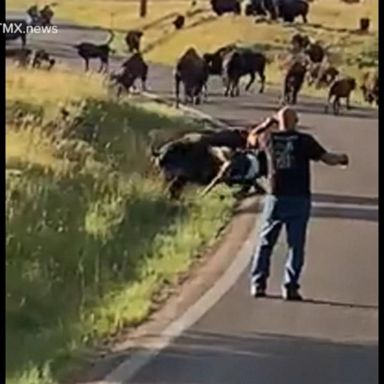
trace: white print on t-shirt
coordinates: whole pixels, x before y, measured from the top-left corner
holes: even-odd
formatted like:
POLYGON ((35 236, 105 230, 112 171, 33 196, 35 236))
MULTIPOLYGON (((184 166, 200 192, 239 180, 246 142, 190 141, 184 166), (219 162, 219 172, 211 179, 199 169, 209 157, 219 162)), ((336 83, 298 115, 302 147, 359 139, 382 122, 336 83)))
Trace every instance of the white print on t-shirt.
POLYGON ((275 168, 279 170, 284 170, 289 169, 293 167, 295 163, 294 149, 295 149, 294 145, 293 140, 279 140, 274 143, 274 146, 275 168))

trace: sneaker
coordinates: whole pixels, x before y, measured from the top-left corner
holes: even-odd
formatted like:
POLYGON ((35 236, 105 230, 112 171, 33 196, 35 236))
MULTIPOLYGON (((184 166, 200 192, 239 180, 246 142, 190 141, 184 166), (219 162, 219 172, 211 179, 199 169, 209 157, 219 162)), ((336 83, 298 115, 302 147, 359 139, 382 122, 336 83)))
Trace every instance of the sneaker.
POLYGON ((266 297, 266 289, 265 287, 252 285, 251 288, 251 297, 252 295, 255 299, 256 298, 266 297))
POLYGON ((300 293, 298 288, 294 287, 285 287, 283 290, 283 296, 284 300, 289 301, 302 301, 303 299, 303 298, 300 293))

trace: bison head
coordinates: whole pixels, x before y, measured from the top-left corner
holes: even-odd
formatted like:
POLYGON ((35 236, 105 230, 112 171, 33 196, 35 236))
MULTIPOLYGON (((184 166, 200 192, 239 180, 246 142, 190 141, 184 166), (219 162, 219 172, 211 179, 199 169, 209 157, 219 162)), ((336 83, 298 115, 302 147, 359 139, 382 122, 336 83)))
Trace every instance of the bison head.
POLYGON ((183 163, 186 153, 186 149, 184 144, 177 141, 173 141, 175 142, 170 142, 163 145, 159 149, 151 148, 152 159, 154 163, 166 176, 169 175, 176 176, 179 172, 180 167, 183 163))
POLYGON ((222 71, 222 60, 221 56, 209 53, 204 53, 203 58, 206 63, 208 67, 208 73, 211 75, 221 75, 222 71))

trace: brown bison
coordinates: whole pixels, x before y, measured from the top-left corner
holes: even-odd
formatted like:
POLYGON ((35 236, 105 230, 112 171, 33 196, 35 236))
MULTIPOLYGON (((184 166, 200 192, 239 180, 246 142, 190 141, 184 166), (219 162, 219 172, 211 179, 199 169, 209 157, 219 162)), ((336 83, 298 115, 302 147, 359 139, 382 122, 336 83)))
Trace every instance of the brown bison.
POLYGON ((128 31, 125 37, 125 41, 128 48, 129 52, 140 52, 140 50, 141 40, 143 36, 143 32, 139 30, 132 30, 128 31))
POLYGON ((326 103, 325 111, 327 112, 332 99, 333 97, 332 107, 333 105, 333 111, 336 116, 339 113, 341 104, 340 103, 340 99, 345 98, 346 100, 346 108, 350 110, 350 99, 351 93, 355 90, 356 86, 356 81, 353 77, 344 77, 337 80, 331 85, 328 94, 327 105, 326 103))
POLYGON ((319 88, 323 86, 328 86, 336 79, 339 74, 339 70, 333 66, 329 64, 323 63, 316 63, 318 64, 311 65, 308 71, 308 85, 316 84, 315 85, 316 88, 319 88))
POLYGON ((241 4, 239 0, 210 0, 211 7, 213 11, 216 15, 220 16, 226 13, 233 13, 237 15, 241 15, 241 4))
POLYGON ((115 51, 110 47, 115 35, 111 29, 109 32, 110 35, 106 42, 102 44, 96 44, 89 42, 82 42, 73 46, 77 51, 78 55, 84 60, 85 71, 88 71, 89 67, 89 61, 92 59, 99 59, 100 63, 99 72, 103 71, 103 70, 107 71, 109 66, 109 59, 110 53, 115 51))
MULTIPOLYGON (((307 23, 307 17, 309 10, 309 5, 307 1, 301 0, 279 0, 277 8, 278 10, 278 16, 286 22, 294 22, 296 17, 301 16, 304 23, 307 23)), ((276 1, 274 0, 270 0, 266 3, 276 1)))
POLYGON ((185 24, 185 17, 182 15, 176 15, 178 16, 174 19, 173 24, 176 30, 179 30, 183 28, 185 24))
POLYGON ((297 97, 303 85, 308 65, 307 61, 301 60, 294 60, 289 66, 284 77, 283 91, 282 100, 283 103, 292 104, 297 104, 297 97))
POLYGON ((379 74, 377 68, 376 70, 368 72, 367 72, 363 75, 363 79, 362 83, 361 88, 363 94, 364 100, 370 104, 372 104, 374 101, 378 107, 379 103, 379 74))
POLYGON ((17 65, 21 67, 25 67, 29 65, 32 53, 32 49, 23 47, 24 48, 14 48, 6 49, 5 54, 6 52, 6 58, 12 59, 17 65))
POLYGON ((44 63, 48 66, 46 67, 48 70, 52 69, 56 62, 55 59, 50 56, 50 54, 43 49, 39 49, 34 52, 32 60, 32 65, 31 63, 32 68, 41 68, 44 63))
POLYGON ((131 88, 135 88, 135 81, 140 78, 143 92, 146 90, 146 82, 148 74, 148 66, 140 53, 135 53, 123 63, 120 72, 111 74, 110 79, 112 84, 117 87, 117 95, 120 95, 122 91, 130 92, 131 88))
POLYGON ((201 101, 201 96, 204 88, 206 90, 209 73, 208 70, 208 66, 206 62, 197 52, 194 48, 189 48, 177 62, 176 67, 174 72, 176 105, 178 106, 180 101, 180 85, 183 84, 184 88, 185 103, 190 102, 194 104, 199 104, 201 101))
POLYGON ((219 182, 224 182, 228 185, 241 184, 244 192, 248 192, 253 186, 258 193, 264 193, 263 189, 256 181, 258 174, 254 167, 254 161, 241 151, 245 146, 248 133, 240 130, 228 130, 224 129, 216 132, 187 134, 180 138, 169 142, 156 149, 152 149, 152 156, 155 164, 161 171, 167 185, 167 191, 172 199, 179 198, 185 186, 190 183, 209 187, 205 190, 205 194, 219 182), (232 173, 227 167, 228 161, 232 166, 232 173), (222 171, 225 167, 226 174, 222 171))
POLYGON ((254 83, 257 73, 260 79, 260 84, 259 93, 263 93, 265 86, 266 79, 265 74, 265 70, 267 61, 266 56, 262 53, 254 51, 248 48, 235 48, 235 49, 225 54, 224 55, 222 63, 222 70, 223 82, 225 86, 225 90, 224 95, 233 97, 239 95, 239 85, 240 79, 244 76, 249 75, 250 79, 245 88, 247 92, 253 83, 254 83))
POLYGON ((325 50, 319 42, 311 42, 310 38, 306 35, 304 35, 297 33, 292 36, 291 41, 292 48, 295 55, 303 51, 308 57, 312 63, 321 63, 324 59, 326 55, 325 50))
POLYGON ((316 43, 310 43, 304 51, 305 53, 311 61, 313 63, 321 63, 324 59, 326 54, 324 49, 319 42, 314 42, 316 43))
POLYGON ((208 66, 208 70, 210 75, 216 75, 221 76, 223 71, 223 60, 225 55, 230 52, 236 49, 238 47, 234 44, 230 44, 222 47, 216 50, 215 52, 211 53, 207 53, 203 54, 203 58, 206 62, 208 66))
POLYGON ((291 43, 294 53, 298 53, 306 49, 310 44, 311 43, 309 38, 307 35, 303 35, 299 33, 297 33, 291 37, 291 43))

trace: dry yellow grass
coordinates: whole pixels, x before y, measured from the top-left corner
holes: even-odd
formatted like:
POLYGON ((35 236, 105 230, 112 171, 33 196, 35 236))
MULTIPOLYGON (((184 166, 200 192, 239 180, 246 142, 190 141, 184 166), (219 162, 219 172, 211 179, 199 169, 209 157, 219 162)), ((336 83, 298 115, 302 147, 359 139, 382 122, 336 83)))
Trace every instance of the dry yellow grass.
MULTIPOLYGON (((287 27, 279 23, 270 24, 264 23, 255 23, 252 17, 225 15, 217 18, 210 9, 209 2, 200 0, 197 7, 199 11, 187 19, 184 30, 175 32, 169 19, 154 25, 145 31, 143 46, 147 57, 150 61, 173 65, 188 46, 194 46, 200 52, 212 51, 221 46, 231 43, 238 43, 257 46, 274 60, 277 53, 286 49, 292 35, 298 31, 308 34, 314 39, 322 41, 330 48, 334 62, 346 73, 358 74, 357 59, 365 57, 365 52, 377 43, 378 35, 378 2, 374 0, 365 0, 358 3, 348 4, 338 0, 316 0, 311 3, 308 26, 300 21, 287 27), (360 35, 350 32, 357 28, 360 17, 369 17, 372 22, 370 35, 360 35)), ((139 1, 97 0, 85 0, 80 3, 74 0, 57 0, 56 17, 69 19, 80 24, 110 27, 112 22, 117 31, 144 26, 173 12, 186 13, 190 8, 190 0, 166 0, 160 1, 148 0, 148 16, 144 20, 138 17, 139 1)), ((278 83, 282 80, 276 62, 269 67, 267 75, 270 82, 278 83)), ((28 0, 12 0, 7 2, 7 8, 26 8, 28 0)), ((125 45, 122 34, 118 34, 115 45, 120 51, 125 51, 125 45)))

